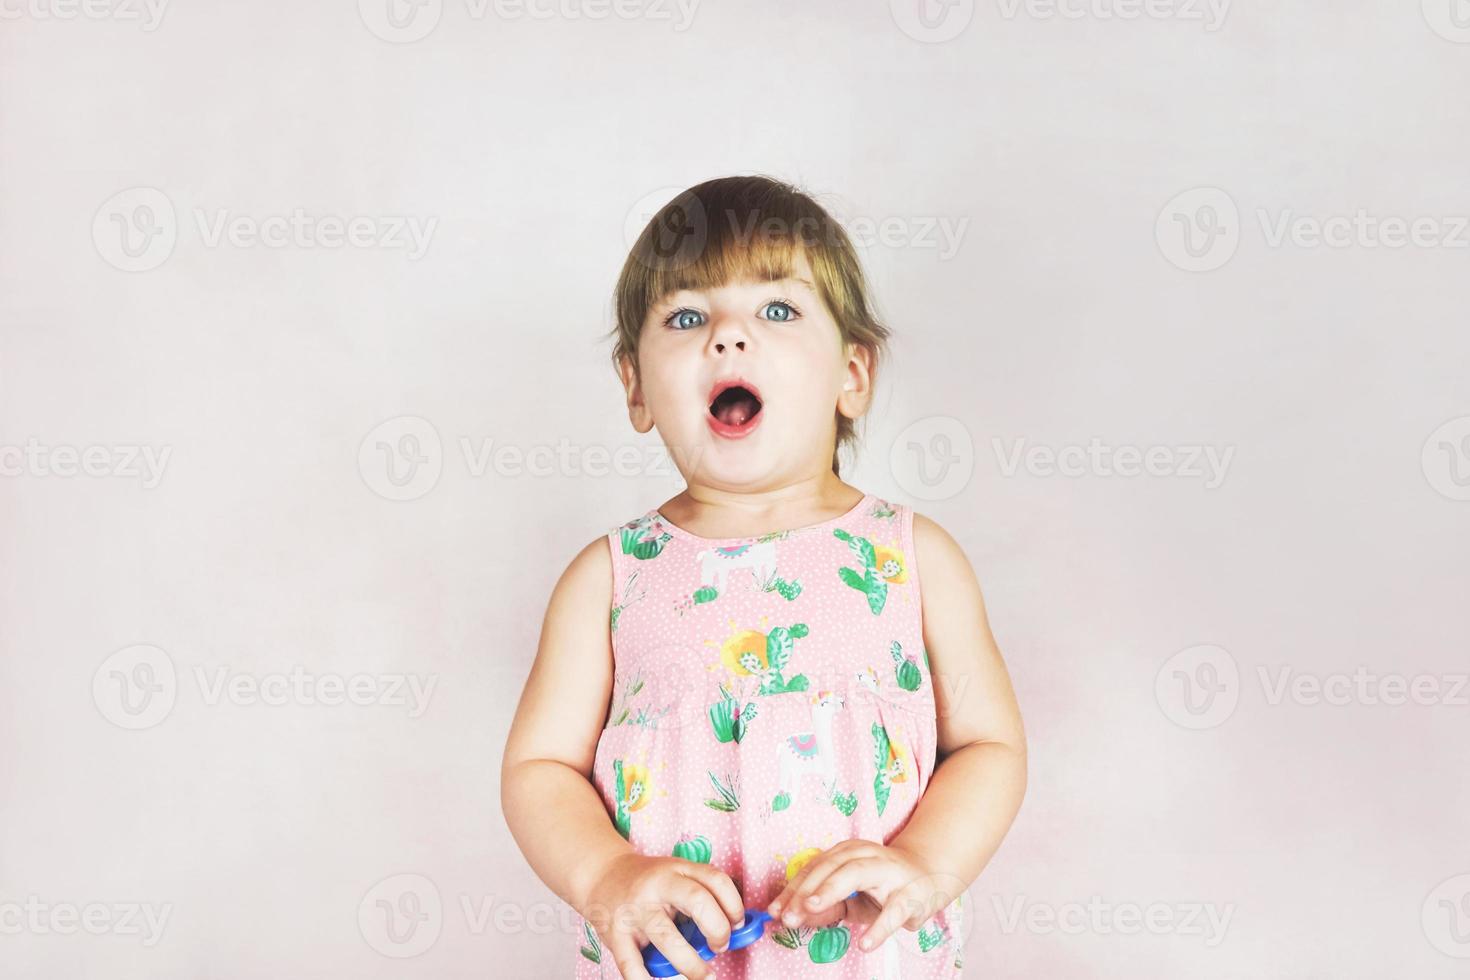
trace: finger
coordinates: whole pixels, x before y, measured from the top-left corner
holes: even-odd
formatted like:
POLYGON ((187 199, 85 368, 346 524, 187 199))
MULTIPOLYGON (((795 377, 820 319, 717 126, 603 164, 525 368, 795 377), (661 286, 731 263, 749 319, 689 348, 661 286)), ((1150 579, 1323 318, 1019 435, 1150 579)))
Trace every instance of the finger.
POLYGON ((779 906, 782 922, 788 926, 798 925, 808 910, 802 904, 802 899, 807 893, 807 882, 811 880, 813 875, 825 875, 823 869, 835 860, 839 862, 844 859, 841 854, 834 856, 829 851, 812 859, 788 882, 779 906))
POLYGON ((904 889, 899 889, 891 895, 877 916, 864 932, 859 941, 860 950, 870 951, 885 941, 906 919, 909 911, 907 893, 904 889))
POLYGON ((902 883, 894 881, 894 864, 879 857, 859 857, 848 861, 834 870, 815 886, 808 885, 809 893, 803 900, 805 908, 811 911, 821 910, 845 898, 854 891, 868 891, 883 895, 902 883))
POLYGON ((849 907, 857 904, 857 900, 841 901, 821 910, 807 912, 804 916, 802 922, 803 927, 820 928, 845 920, 849 917, 848 912, 849 907))
POLYGON ((692 919, 699 928, 711 950, 717 953, 728 948, 731 924, 715 898, 701 882, 692 878, 680 878, 669 897, 673 905, 692 919))
MULTIPOLYGON (((797 881, 786 903, 786 907, 802 915, 825 907, 831 901, 820 898, 815 904, 810 901, 811 896, 833 875, 850 862, 874 857, 877 853, 869 841, 850 841, 838 846, 814 861, 803 870, 808 872, 797 881)), ((842 898, 855 889, 850 887, 836 893, 835 898, 842 898)))
POLYGON ((808 910, 801 908, 797 892, 809 883, 813 874, 825 874, 830 868, 855 855, 872 852, 874 842, 864 839, 852 839, 835 845, 810 860, 790 881, 768 908, 773 916, 777 916, 787 908, 794 908, 799 917, 808 910))
POLYGON ((869 845, 845 850, 836 860, 826 862, 794 890, 789 901, 791 908, 799 908, 804 912, 818 911, 858 890, 875 889, 890 883, 880 873, 889 864, 869 845))
POLYGON ((701 957, 684 938, 668 915, 661 910, 653 912, 645 922, 644 929, 653 944, 679 973, 690 980, 707 980, 712 972, 701 957))
POLYGON ((699 881, 713 896, 731 924, 738 925, 744 921, 745 913, 744 903, 741 894, 728 874, 717 868, 707 865, 695 864, 684 873, 699 881))
POLYGON ((617 932, 609 936, 606 941, 606 947, 610 952, 624 980, 653 980, 643 962, 641 950, 637 942, 629 933, 617 932))

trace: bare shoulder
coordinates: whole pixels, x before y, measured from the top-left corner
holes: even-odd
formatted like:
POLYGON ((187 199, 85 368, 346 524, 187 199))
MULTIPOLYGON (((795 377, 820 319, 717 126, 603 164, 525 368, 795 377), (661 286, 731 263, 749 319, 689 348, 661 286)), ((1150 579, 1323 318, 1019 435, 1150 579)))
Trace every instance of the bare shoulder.
POLYGON ((980 587, 969 558, 951 534, 933 520, 915 512, 913 523, 914 560, 919 570, 924 641, 934 679, 939 747, 942 753, 976 741, 999 741, 1018 746, 1025 745, 1019 711, 1004 661, 991 630, 980 587))
POLYGON ((607 535, 602 535, 589 542, 572 558, 560 577, 553 592, 553 603, 558 595, 564 595, 571 601, 611 601, 613 577, 613 566, 607 535))
POLYGON ((919 568, 926 601, 932 591, 937 602, 967 599, 978 605, 983 615, 983 600, 973 567, 963 548, 945 528, 927 516, 915 511, 913 515, 913 540, 915 552, 914 560, 919 568))

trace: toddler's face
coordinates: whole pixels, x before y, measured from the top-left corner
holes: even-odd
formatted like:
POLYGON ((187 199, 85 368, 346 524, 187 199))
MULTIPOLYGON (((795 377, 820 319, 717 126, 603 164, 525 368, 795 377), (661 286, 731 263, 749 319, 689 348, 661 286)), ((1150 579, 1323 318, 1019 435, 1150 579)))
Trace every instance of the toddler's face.
POLYGON ((640 376, 634 379, 630 364, 623 371, 633 425, 641 433, 655 427, 687 482, 730 490, 748 490, 789 478, 809 477, 830 469, 836 410, 855 419, 867 406, 868 358, 861 347, 844 345, 835 321, 813 287, 811 270, 804 256, 797 255, 790 278, 776 282, 732 282, 710 291, 676 291, 652 307, 639 339, 640 376))

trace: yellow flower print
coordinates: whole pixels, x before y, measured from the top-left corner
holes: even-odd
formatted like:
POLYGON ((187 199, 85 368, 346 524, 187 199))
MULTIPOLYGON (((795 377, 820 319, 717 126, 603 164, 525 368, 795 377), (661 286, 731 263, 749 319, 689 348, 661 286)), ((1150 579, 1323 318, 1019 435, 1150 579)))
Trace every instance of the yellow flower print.
POLYGON ((808 847, 798 851, 795 855, 786 860, 785 877, 787 881, 793 880, 810 861, 823 851, 821 847, 808 847))
POLYGON ((645 765, 633 764, 625 767, 624 771, 626 807, 630 812, 639 810, 648 804, 653 796, 653 782, 651 773, 645 765))
POLYGON ((888 774, 890 782, 896 783, 907 781, 910 769, 909 754, 907 749, 897 741, 890 741, 888 748, 888 760, 885 768, 888 774))
POLYGON ((907 580, 907 571, 905 555, 896 547, 888 546, 876 546, 875 551, 875 562, 878 573, 884 580, 891 584, 904 584, 907 580))
POLYGON ((769 668, 767 660, 767 636, 764 632, 746 629, 738 631, 725 640, 721 647, 721 661, 733 673, 748 675, 760 675, 769 668))

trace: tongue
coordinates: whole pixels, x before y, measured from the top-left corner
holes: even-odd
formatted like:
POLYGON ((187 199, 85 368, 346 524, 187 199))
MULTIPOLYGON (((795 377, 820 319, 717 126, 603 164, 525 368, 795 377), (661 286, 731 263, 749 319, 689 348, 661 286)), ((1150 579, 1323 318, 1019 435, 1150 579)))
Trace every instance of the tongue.
POLYGON ((743 425, 756 413, 756 402, 749 397, 741 396, 730 399, 728 403, 717 407, 717 418, 726 425, 737 426, 743 425))

